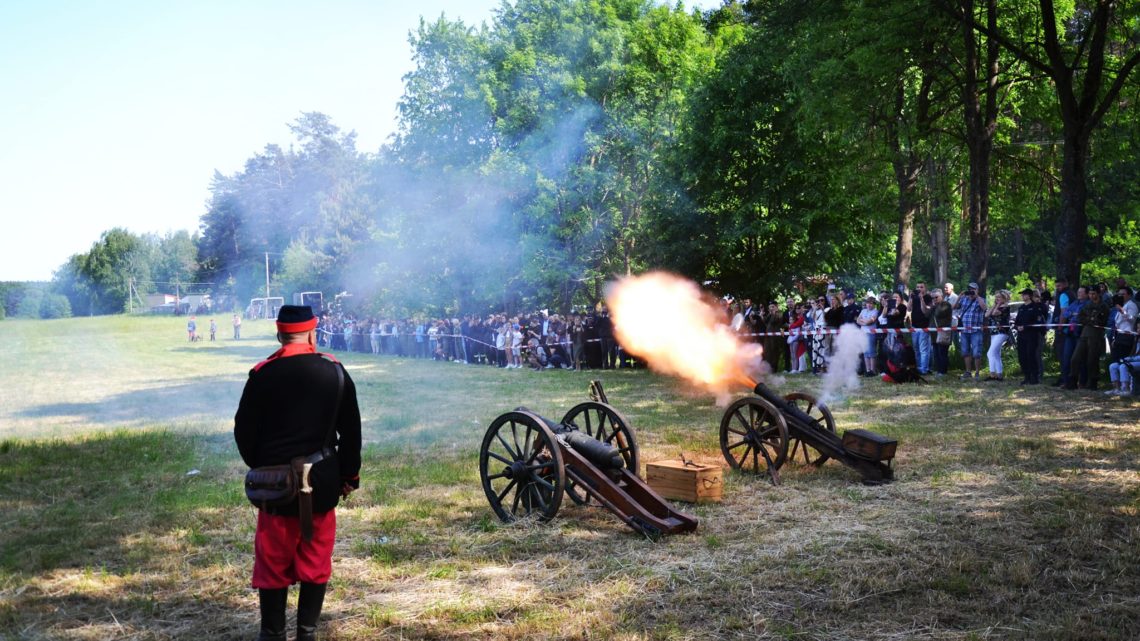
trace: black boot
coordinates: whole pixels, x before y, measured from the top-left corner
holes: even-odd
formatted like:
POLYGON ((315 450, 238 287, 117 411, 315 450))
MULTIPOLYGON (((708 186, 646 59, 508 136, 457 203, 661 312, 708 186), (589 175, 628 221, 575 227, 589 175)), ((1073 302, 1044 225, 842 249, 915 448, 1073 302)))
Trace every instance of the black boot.
POLYGON ((316 628, 322 609, 327 584, 301 583, 298 603, 297 620, 297 641, 317 641, 316 628))
POLYGON ((261 626, 257 641, 286 641, 286 604, 288 588, 279 589, 259 589, 259 595, 261 626))

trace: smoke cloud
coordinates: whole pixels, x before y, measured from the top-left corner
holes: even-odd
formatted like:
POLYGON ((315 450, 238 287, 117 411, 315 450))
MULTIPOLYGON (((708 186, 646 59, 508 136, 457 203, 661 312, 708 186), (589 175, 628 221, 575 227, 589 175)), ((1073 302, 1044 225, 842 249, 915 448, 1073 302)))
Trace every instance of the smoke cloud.
POLYGON ((866 344, 866 335, 854 324, 849 323, 841 327, 835 341, 834 353, 828 365, 828 370, 823 379, 820 402, 829 405, 842 400, 849 394, 859 388, 858 366, 866 344))

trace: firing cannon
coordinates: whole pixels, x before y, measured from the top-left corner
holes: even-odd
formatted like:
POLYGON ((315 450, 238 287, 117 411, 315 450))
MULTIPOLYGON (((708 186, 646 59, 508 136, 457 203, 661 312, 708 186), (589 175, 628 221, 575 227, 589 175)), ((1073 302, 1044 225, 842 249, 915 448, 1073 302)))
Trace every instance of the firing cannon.
POLYGON ((595 400, 576 405, 557 423, 522 407, 500 415, 489 426, 480 448, 479 467, 482 486, 493 511, 504 523, 531 516, 547 522, 559 512, 564 495, 580 506, 595 501, 640 533, 651 536, 692 531, 697 527, 697 519, 676 510, 638 477, 638 448, 628 421, 614 408, 607 403, 600 382, 590 384, 595 400))
POLYGON ((768 474, 774 483, 778 483, 778 471, 788 458, 818 467, 831 458, 858 471, 866 483, 879 484, 893 480, 892 462, 898 442, 869 431, 858 429, 845 431, 842 437, 837 434, 835 421, 829 409, 808 393, 797 392, 782 397, 760 382, 754 389, 755 396, 743 396, 727 408, 720 425, 720 444, 723 455, 732 468, 751 473, 768 474))

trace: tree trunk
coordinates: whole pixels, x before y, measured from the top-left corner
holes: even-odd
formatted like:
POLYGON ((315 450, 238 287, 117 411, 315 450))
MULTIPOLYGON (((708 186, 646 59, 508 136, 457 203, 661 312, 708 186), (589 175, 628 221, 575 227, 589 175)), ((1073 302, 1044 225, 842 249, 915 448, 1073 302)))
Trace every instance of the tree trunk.
POLYGON ((1063 157, 1061 175, 1061 206, 1056 258, 1057 274, 1067 279, 1069 283, 1076 284, 1080 282, 1081 266, 1083 261, 1088 222, 1086 212, 1087 193, 1086 174, 1089 146, 1089 136, 1080 132, 1073 134, 1066 130, 1064 138, 1063 157))
MULTIPOLYGON (((992 37, 986 38, 984 59, 974 29, 969 25, 963 25, 965 44, 965 79, 963 91, 966 138, 969 162, 968 200, 967 209, 970 252, 968 262, 970 278, 979 284, 979 293, 984 294, 987 288, 990 232, 988 216, 991 160, 997 113, 998 44, 992 37)), ((996 31, 996 0, 986 0, 987 25, 991 33, 996 31)), ((963 0, 963 10, 966 15, 974 16, 974 0, 963 0)))
POLYGON ((971 281, 978 282, 980 294, 986 293, 990 248, 989 205, 990 161, 992 146, 990 139, 972 140, 968 134, 966 143, 971 148, 969 152, 970 162, 968 196, 968 225, 969 249, 968 267, 971 281))
POLYGON ((930 232, 930 246, 935 287, 940 287, 948 281, 949 277, 948 273, 950 244, 949 240, 950 225, 945 209, 947 205, 945 201, 943 188, 946 171, 945 162, 935 162, 932 156, 927 159, 928 166, 927 177, 928 182, 930 214, 929 218, 930 232))
POLYGON ((932 264, 935 284, 940 287, 949 280, 948 268, 949 264, 949 221, 944 217, 936 217, 931 220, 930 225, 932 264))
POLYGON ((908 154, 906 160, 898 158, 894 164, 895 173, 899 191, 898 202, 899 213, 898 232, 896 243, 896 259, 894 279, 895 287, 909 286, 913 256, 913 239, 916 214, 919 207, 918 180, 922 165, 913 154, 908 154))

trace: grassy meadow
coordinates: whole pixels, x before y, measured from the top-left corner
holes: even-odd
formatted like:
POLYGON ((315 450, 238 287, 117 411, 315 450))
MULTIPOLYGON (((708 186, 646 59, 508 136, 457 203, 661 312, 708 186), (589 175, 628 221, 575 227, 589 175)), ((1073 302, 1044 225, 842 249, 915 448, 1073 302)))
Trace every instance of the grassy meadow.
MULTIPOLYGON (((1085 392, 946 380, 918 386, 891 386, 872 380, 833 409, 840 431, 862 426, 900 440, 894 484, 864 487, 854 472, 832 461, 818 470, 786 464, 778 488, 763 479, 727 473, 723 503, 684 507, 702 520, 696 533, 654 541, 638 536, 601 508, 564 505, 554 522, 504 525, 495 519, 479 486, 476 456, 485 429, 496 415, 521 405, 556 419, 586 396, 590 378, 603 380, 611 402, 630 418, 645 462, 678 456, 722 463, 716 437, 722 408, 674 380, 641 371, 539 373, 351 354, 342 357, 357 384, 366 445, 362 487, 338 512, 339 536, 322 628, 325 639, 814 639, 825 640, 1140 639, 1140 401, 1085 392)), ((242 342, 231 341, 224 321, 217 342, 186 343, 183 318, 108 318, 0 322, 0 639, 83 640, 253 639, 257 631, 256 594, 249 587, 255 512, 242 495, 243 466, 231 441, 232 417, 249 367, 275 349, 270 322, 247 321, 242 342)), ((782 392, 818 390, 818 378, 790 375, 776 387, 782 392)))

